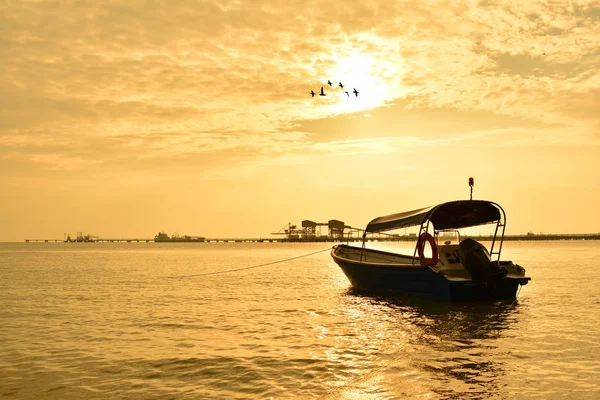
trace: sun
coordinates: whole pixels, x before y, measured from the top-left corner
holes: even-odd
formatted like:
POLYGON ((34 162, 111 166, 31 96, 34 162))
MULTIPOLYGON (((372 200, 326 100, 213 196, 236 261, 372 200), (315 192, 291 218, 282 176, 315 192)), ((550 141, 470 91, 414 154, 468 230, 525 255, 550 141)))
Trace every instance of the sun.
POLYGON ((337 101, 331 106, 331 110, 335 112, 354 112, 366 110, 381 106, 388 100, 394 97, 389 85, 387 85, 384 74, 388 69, 385 62, 379 60, 371 54, 355 52, 346 57, 341 58, 331 69, 326 72, 334 84, 334 94, 337 101), (354 88, 359 92, 357 97, 353 92, 354 88), (344 85, 343 89, 338 86, 340 81, 344 85))

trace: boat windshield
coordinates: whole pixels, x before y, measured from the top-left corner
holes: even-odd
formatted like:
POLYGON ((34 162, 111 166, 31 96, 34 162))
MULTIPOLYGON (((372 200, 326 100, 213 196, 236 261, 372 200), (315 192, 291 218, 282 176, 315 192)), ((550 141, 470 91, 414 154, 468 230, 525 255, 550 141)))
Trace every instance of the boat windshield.
POLYGON ((449 231, 445 231, 439 232, 438 238, 437 238, 439 243, 447 245, 460 243, 460 234, 458 230, 453 230, 449 231))

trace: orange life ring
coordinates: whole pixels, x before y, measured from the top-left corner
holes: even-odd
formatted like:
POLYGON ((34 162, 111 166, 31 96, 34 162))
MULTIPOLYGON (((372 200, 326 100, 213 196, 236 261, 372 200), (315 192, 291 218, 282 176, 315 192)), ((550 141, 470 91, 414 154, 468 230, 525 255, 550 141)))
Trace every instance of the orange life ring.
POLYGON ((438 252, 437 244, 433 236, 427 232, 425 232, 419 236, 417 244, 417 249, 420 262, 421 266, 426 266, 435 267, 439 259, 438 252), (429 243, 432 251, 432 258, 430 259, 424 257, 425 240, 429 243))

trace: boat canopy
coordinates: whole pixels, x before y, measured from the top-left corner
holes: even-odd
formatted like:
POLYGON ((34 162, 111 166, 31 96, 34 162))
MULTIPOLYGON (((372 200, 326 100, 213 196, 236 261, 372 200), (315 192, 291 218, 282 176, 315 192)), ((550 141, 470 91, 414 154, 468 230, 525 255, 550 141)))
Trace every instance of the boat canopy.
POLYGON ((503 215, 504 213, 501 207, 495 203, 489 201, 477 200, 458 200, 438 205, 401 213, 380 217, 373 220, 366 227, 365 231, 370 232, 380 232, 420 225, 428 220, 431 222, 436 230, 456 229, 481 225, 498 221, 501 219, 501 209, 503 215))

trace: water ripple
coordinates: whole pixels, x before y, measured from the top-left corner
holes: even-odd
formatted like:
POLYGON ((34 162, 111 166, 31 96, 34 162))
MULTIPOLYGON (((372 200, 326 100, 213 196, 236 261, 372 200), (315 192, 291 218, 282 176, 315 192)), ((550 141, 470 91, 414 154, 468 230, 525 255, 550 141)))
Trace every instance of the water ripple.
POLYGON ((563 398, 594 399, 600 397, 600 289, 600 273, 593 263, 600 255, 600 243, 557 243, 552 245, 511 242, 507 248, 534 278, 514 305, 500 304, 483 305, 449 304, 355 292, 327 254, 257 270, 185 280, 164 280, 165 275, 183 275, 275 261, 314 251, 312 245, 235 244, 204 244, 200 246, 125 245, 89 246, 57 244, 0 244, 0 385, 0 396, 18 399, 128 399, 133 398, 188 399, 297 399, 385 399, 408 398, 462 399, 563 398), (544 247, 546 264, 539 262, 540 246, 544 247))

